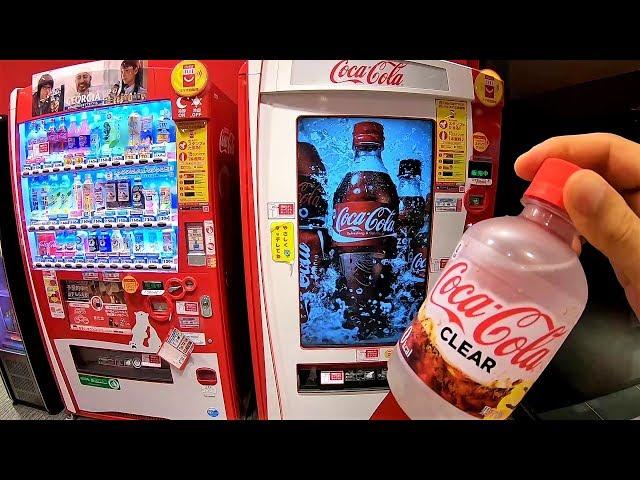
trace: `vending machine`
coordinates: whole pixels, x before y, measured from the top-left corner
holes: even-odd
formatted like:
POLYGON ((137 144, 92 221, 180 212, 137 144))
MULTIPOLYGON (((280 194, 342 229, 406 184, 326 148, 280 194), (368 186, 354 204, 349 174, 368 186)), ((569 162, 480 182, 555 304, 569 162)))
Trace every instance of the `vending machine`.
POLYGON ((10 127, 13 197, 30 295, 38 315, 40 327, 67 410, 74 414, 98 418, 239 419, 242 391, 236 357, 246 319, 241 308, 228 308, 243 296, 239 222, 235 136, 237 125, 237 100, 221 90, 220 84, 236 77, 241 62, 110 60, 76 65, 34 75, 31 86, 11 92, 10 127))
MULTIPOLYGON (((0 375, 10 399, 16 404, 23 404, 45 410, 51 414, 58 414, 63 408, 62 400, 51 369, 38 328, 31 302, 26 292, 27 284, 17 232, 15 217, 11 208, 0 209, 0 375)), ((9 160, 8 133, 8 118, 0 114, 0 201, 11 204, 11 177, 9 160)))
POLYGON ((492 204, 499 139, 499 115, 504 86, 496 77, 447 61, 340 60, 330 61, 278 61, 248 61, 239 76, 240 173, 241 178, 245 273, 259 418, 278 419, 368 419, 388 391, 386 363, 392 348, 422 302, 428 286, 434 284, 469 221, 468 215, 492 204), (474 114, 477 101, 494 110, 498 116, 474 114), (498 130, 485 119, 498 120, 498 130))

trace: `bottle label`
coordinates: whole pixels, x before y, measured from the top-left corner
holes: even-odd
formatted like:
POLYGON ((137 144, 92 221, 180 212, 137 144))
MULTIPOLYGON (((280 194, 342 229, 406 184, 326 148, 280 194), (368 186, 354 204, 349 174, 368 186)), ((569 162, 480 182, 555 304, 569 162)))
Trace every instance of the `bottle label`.
POLYGON ((69 150, 72 150, 77 148, 78 146, 78 137, 74 136, 70 136, 69 138, 68 136, 68 141, 67 145, 69 150))
POLYGON ((389 205, 373 201, 355 201, 355 202, 336 203, 334 210, 333 221, 333 239, 339 243, 350 243, 390 236, 395 236, 395 223, 398 212, 389 205))
POLYGON ((540 307, 534 304, 512 304, 479 287, 476 281, 482 277, 480 267, 454 256, 423 304, 413 322, 405 332, 399 342, 399 350, 409 366, 422 381, 443 399, 473 417, 484 419, 503 419, 508 417, 560 347, 571 328, 556 321, 540 307))
POLYGON ((117 191, 118 201, 121 202, 125 202, 125 203, 129 202, 130 196, 129 184, 127 183, 119 183, 118 186, 117 191))

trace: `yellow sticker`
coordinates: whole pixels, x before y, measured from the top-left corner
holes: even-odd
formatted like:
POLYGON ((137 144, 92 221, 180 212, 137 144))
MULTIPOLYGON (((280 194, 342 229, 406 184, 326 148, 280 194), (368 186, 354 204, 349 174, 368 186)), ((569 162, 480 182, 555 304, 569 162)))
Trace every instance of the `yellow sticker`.
POLYGON ((474 85, 475 95, 482 104, 489 107, 493 107, 501 102, 503 95, 504 85, 495 72, 488 70, 482 70, 477 76, 474 85))
POLYGON ((293 264, 295 259, 294 224, 293 222, 273 222, 271 225, 271 249, 273 261, 293 264))
POLYGON ((178 180, 178 202, 180 207, 200 206, 209 203, 207 136, 206 121, 182 121, 177 124, 176 149, 178 180))
POLYGON ((185 60, 178 63, 174 68, 171 74, 171 83, 174 90, 179 96, 186 97, 192 97, 202 92, 205 88, 208 81, 208 73, 206 67, 200 61, 194 60, 185 60))
POLYGON ((473 135, 473 146, 474 150, 481 153, 486 151, 490 143, 487 137, 484 133, 480 132, 475 132, 473 135))
POLYGON ((437 134, 436 139, 437 147, 436 170, 436 183, 464 184, 466 177, 467 149, 467 102, 451 100, 437 100, 436 105, 437 134))

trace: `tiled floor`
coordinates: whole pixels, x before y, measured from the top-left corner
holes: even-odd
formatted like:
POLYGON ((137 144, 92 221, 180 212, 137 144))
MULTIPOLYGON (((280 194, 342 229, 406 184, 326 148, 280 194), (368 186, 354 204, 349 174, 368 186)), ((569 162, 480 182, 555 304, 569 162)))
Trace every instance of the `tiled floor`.
POLYGON ((13 405, 13 404, 6 391, 2 381, 0 378, 0 420, 65 420, 65 415, 64 411, 56 415, 50 415, 44 411, 22 405, 13 405))

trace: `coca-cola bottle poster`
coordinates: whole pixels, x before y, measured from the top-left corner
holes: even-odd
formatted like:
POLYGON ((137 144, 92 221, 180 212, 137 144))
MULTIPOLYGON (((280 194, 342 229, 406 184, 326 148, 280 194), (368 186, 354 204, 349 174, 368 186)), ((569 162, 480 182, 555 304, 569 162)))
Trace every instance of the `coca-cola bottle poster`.
POLYGON ((302 347, 380 345, 394 344, 415 315, 425 296, 428 272, 431 213, 427 208, 433 185, 433 122, 421 118, 333 117, 299 117, 297 124, 298 232, 299 301, 301 340, 302 347))

